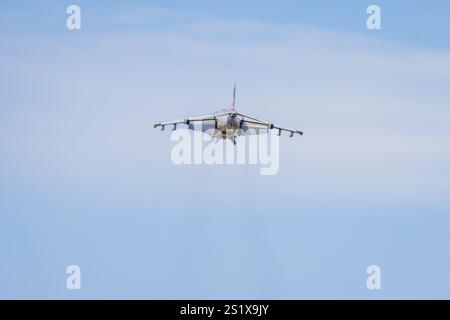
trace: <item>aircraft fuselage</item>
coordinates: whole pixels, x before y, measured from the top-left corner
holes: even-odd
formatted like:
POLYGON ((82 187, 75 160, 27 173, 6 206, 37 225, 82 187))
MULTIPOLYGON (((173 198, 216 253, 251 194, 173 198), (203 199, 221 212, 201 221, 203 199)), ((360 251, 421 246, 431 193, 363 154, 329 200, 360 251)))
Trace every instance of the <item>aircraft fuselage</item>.
POLYGON ((224 115, 218 116, 216 117, 217 125, 217 131, 215 136, 218 137, 225 139, 227 138, 232 139, 240 135, 240 126, 242 118, 236 114, 226 114, 228 115, 224 115))

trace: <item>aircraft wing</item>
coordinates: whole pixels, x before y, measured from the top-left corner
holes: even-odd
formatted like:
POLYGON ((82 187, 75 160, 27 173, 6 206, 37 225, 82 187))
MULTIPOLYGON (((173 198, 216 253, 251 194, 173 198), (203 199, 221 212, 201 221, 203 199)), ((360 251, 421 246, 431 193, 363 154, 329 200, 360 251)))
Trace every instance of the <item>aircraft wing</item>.
POLYGON ((215 116, 211 114, 212 115, 206 115, 193 117, 171 121, 159 123, 154 124, 154 128, 161 127, 161 130, 164 130, 165 126, 169 125, 173 126, 173 130, 175 130, 177 125, 180 124, 184 124, 189 125, 190 130, 191 129, 198 123, 203 125, 207 125, 209 127, 212 122, 213 127, 215 126, 215 122, 216 120, 215 116))
POLYGON ((281 127, 275 125, 266 121, 258 120, 258 119, 243 115, 238 113, 242 118, 241 125, 241 129, 243 129, 246 134, 257 134, 264 130, 268 131, 269 129, 274 130, 278 130, 278 135, 281 135, 281 131, 289 132, 292 138, 295 133, 303 135, 303 132, 298 130, 281 127))

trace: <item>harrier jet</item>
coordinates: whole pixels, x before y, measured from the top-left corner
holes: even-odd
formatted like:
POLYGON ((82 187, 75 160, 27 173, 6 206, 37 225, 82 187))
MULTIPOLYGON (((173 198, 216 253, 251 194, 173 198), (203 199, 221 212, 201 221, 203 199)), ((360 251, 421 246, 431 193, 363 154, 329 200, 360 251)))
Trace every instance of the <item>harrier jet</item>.
POLYGON ((176 130, 178 124, 183 124, 188 125, 188 128, 194 130, 199 130, 207 133, 213 137, 225 139, 230 139, 235 145, 237 137, 246 135, 266 133, 270 130, 278 130, 278 136, 283 131, 289 132, 291 138, 295 134, 303 135, 302 131, 285 128, 277 126, 272 123, 244 115, 236 111, 236 84, 233 91, 233 97, 231 105, 229 109, 222 109, 211 114, 172 121, 154 124, 154 128, 161 127, 161 130, 164 130, 165 126, 172 126, 172 130, 176 130))

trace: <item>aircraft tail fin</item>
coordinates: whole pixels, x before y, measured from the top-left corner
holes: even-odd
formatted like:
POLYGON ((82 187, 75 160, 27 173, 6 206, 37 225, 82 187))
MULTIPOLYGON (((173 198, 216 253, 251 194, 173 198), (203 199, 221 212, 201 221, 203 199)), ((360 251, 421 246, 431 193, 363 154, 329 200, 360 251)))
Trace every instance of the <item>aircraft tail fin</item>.
POLYGON ((231 111, 234 112, 235 112, 235 108, 236 96, 236 83, 235 81, 233 93, 233 98, 231 106, 231 111))

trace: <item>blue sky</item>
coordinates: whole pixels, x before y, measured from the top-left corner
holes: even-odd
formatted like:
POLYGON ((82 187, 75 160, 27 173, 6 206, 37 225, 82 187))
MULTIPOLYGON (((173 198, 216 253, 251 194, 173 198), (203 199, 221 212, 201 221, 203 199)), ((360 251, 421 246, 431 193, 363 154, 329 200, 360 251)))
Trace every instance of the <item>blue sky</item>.
POLYGON ((0 298, 152 298, 240 298, 289 299, 312 298, 450 298, 449 172, 450 98, 449 4, 444 1, 415 2, 407 1, 347 1, 345 7, 330 1, 248 1, 244 2, 168 1, 143 2, 77 1, 82 10, 82 30, 65 30, 67 1, 2 2, 0 6, 0 177, 0 298), (234 80, 238 80, 238 111, 304 130, 305 135, 296 139, 281 138, 280 171, 277 176, 260 176, 256 166, 174 166, 170 159, 170 134, 152 129, 155 122, 206 113, 229 104, 234 80), (375 2, 382 9, 382 31, 366 30, 366 7, 375 2), (77 263, 82 269, 82 290, 66 290, 66 266, 77 263), (373 263, 382 269, 382 291, 371 291, 366 288, 366 268, 373 263))

